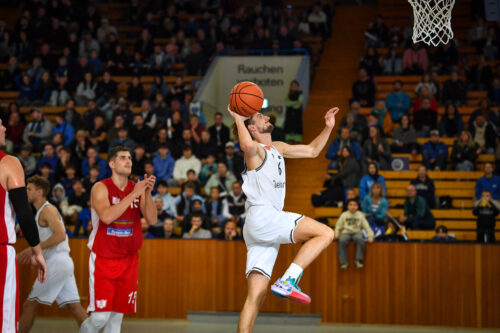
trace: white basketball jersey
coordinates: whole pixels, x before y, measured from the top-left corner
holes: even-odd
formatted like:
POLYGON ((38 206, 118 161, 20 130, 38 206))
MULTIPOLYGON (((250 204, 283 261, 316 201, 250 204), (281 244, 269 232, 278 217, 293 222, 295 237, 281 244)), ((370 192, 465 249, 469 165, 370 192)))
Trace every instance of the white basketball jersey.
MULTIPOLYGON (((38 210, 35 217, 41 243, 51 237, 53 233, 49 226, 41 226, 39 223, 39 218, 42 211, 47 205, 53 206, 47 200, 38 210)), ((64 253, 69 253, 70 249, 67 235, 65 235, 65 240, 52 247, 43 250, 43 255, 46 260, 51 256, 57 253, 63 252, 64 253)), ((64 226, 64 222, 60 214, 58 213, 60 223, 64 226)))
POLYGON ((261 144, 266 154, 265 158, 261 166, 253 170, 246 170, 242 173, 243 183, 242 187, 243 191, 247 197, 247 203, 250 205, 273 205, 278 211, 283 209, 286 190, 285 161, 283 157, 276 148, 261 144))

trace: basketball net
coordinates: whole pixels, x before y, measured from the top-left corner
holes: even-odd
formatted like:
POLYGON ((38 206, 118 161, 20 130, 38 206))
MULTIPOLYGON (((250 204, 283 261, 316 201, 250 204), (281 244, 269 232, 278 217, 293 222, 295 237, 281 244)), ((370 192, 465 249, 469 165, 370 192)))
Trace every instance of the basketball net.
POLYGON ((455 0, 408 0, 413 9, 414 17, 413 33, 412 37, 413 43, 422 42, 428 45, 435 46, 448 43, 454 36, 451 26, 451 15, 455 0))

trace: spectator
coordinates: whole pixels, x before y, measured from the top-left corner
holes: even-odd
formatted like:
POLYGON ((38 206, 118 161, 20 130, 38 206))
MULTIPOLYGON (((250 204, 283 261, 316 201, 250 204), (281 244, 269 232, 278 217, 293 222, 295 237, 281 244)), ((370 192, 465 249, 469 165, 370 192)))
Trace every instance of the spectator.
POLYGON ((219 160, 227 166, 228 171, 232 173, 239 180, 241 180, 241 174, 244 168, 244 161, 243 157, 235 153, 235 146, 232 141, 228 141, 225 145, 225 155, 219 160))
POLYGON ((359 183, 359 196, 362 203, 363 199, 370 193, 372 185, 375 183, 379 183, 382 185, 384 193, 387 193, 386 185, 385 180, 382 176, 378 174, 378 168, 377 163, 373 162, 369 162, 367 169, 367 174, 362 177, 359 183))
POLYGON ((225 202, 222 197, 221 199, 219 188, 217 187, 211 187, 209 192, 209 196, 205 204, 205 209, 211 226, 216 227, 218 226, 222 228, 227 220, 223 215, 225 202))
POLYGON ((366 69, 362 68, 359 71, 359 79, 353 84, 352 88, 353 100, 358 101, 362 107, 373 107, 374 103, 375 95, 375 89, 376 91, 375 85, 372 79, 368 75, 366 69))
POLYGON ((90 51, 90 56, 88 60, 88 63, 91 70, 94 75, 100 75, 102 71, 103 67, 102 61, 99 57, 98 53, 95 49, 90 51))
POLYGON ((348 267, 348 260, 346 247, 349 242, 352 241, 356 243, 356 257, 355 264, 358 269, 363 268, 363 260, 365 249, 365 243, 363 233, 363 229, 368 235, 368 242, 373 242, 374 235, 363 213, 359 209, 359 203, 355 200, 349 200, 347 204, 348 210, 341 214, 335 226, 335 234, 339 240, 338 251, 340 266, 342 270, 346 270, 348 267))
POLYGON ((481 193, 481 199, 477 201, 474 207, 473 212, 474 215, 477 216, 477 242, 486 243, 495 243, 495 232, 496 218, 499 213, 497 206, 493 200, 491 192, 487 190, 483 190, 481 193))
POLYGON ((368 74, 373 76, 376 75, 380 75, 381 73, 380 58, 375 48, 373 47, 368 47, 367 51, 363 57, 360 61, 359 67, 361 68, 365 68, 368 72, 368 74))
POLYGON ((96 102, 98 106, 103 106, 112 97, 116 96, 117 92, 117 83, 113 80, 109 71, 105 71, 103 74, 103 78, 101 82, 99 82, 97 87, 96 94, 96 98, 97 98, 96 102))
POLYGON ((31 176, 35 173, 36 169, 36 161, 35 157, 31 155, 31 145, 22 145, 21 148, 20 153, 17 157, 21 163, 22 166, 27 177, 31 176))
POLYGON ((360 103, 354 100, 351 104, 351 111, 345 115, 340 124, 341 128, 346 126, 350 131, 350 137, 355 140, 359 143, 363 142, 363 133, 365 133, 367 128, 367 121, 364 115, 360 114, 360 103))
POLYGON ((386 108, 385 101, 384 99, 377 99, 375 103, 375 107, 374 108, 371 112, 370 114, 374 115, 377 119, 378 126, 383 129, 384 134, 389 135, 393 134, 392 133, 393 127, 393 123, 390 115, 386 108))
POLYGON ((70 93, 70 89, 67 76, 57 76, 55 85, 50 97, 50 106, 64 106, 69 100, 71 98, 70 93))
POLYGON ((467 89, 465 83, 459 78, 457 70, 451 73, 451 78, 444 83, 443 88, 443 92, 442 101, 444 104, 448 104, 452 103, 458 106, 465 105, 466 97, 466 91, 467 89))
POLYGON ((73 144, 72 151, 73 155, 79 160, 81 161, 86 158, 88 149, 91 145, 91 144, 84 130, 78 130, 75 135, 75 140, 73 144))
POLYGON ((481 17, 476 17, 476 21, 474 25, 468 30, 467 35, 467 40, 469 44, 470 45, 475 46, 481 49, 484 45, 487 37, 487 30, 488 28, 485 23, 483 18, 481 17))
POLYGON ((491 195, 493 202, 498 209, 500 206, 500 176, 494 175, 494 167, 492 163, 488 162, 484 166, 484 176, 478 179, 476 183, 475 192, 475 199, 476 201, 480 199, 483 191, 489 191, 491 195))
POLYGON ((203 129, 200 136, 200 143, 199 143, 196 156, 201 160, 202 164, 205 164, 206 162, 207 157, 210 155, 216 156, 217 154, 217 148, 214 142, 211 140, 210 133, 207 129, 203 129))
POLYGON ((164 233, 163 238, 166 239, 177 239, 181 238, 174 232, 174 221, 172 218, 168 218, 168 217, 163 220, 163 231, 164 233))
POLYGON ((236 225, 243 226, 246 213, 245 202, 246 204, 246 195, 243 193, 241 184, 238 182, 234 182, 232 185, 232 189, 225 198, 223 209, 223 216, 228 220, 233 221, 236 225))
POLYGON ((459 114, 458 109, 454 104, 448 104, 445 108, 445 113, 442 117, 439 123, 439 132, 441 136, 451 138, 458 137, 462 131, 464 126, 461 115, 459 114))
POLYGON ((182 184, 181 189, 184 190, 185 185, 188 183, 193 183, 195 186, 195 193, 197 194, 201 194, 201 185, 196 173, 193 169, 189 169, 187 172, 187 176, 186 181, 182 184))
POLYGON ((420 94, 421 88, 426 87, 427 88, 430 95, 435 96, 437 95, 438 89, 435 83, 435 82, 432 81, 430 73, 426 72, 427 73, 424 73, 421 80, 417 85, 414 91, 415 91, 416 94, 420 94))
POLYGON ((190 130, 191 134, 191 136, 193 139, 196 145, 200 143, 201 139, 201 132, 205 129, 204 125, 200 124, 198 116, 195 114, 190 114, 189 119, 189 124, 185 124, 185 129, 186 129, 190 130))
POLYGON ((200 160, 195 157, 192 153, 192 148, 186 145, 183 149, 183 155, 180 159, 176 160, 173 173, 173 177, 177 182, 180 187, 186 179, 188 170, 193 169, 197 176, 201 170, 201 164, 200 160))
POLYGON ((410 99, 408 95, 402 88, 403 84, 399 79, 394 82, 394 88, 392 92, 386 97, 386 105, 388 109, 391 116, 393 122, 399 122, 402 115, 407 114, 410 107, 410 99))
POLYGON ((422 74, 428 70, 429 62, 428 58, 427 51, 424 47, 421 47, 420 43, 412 43, 410 48, 406 48, 403 54, 403 74, 409 75, 422 74))
POLYGON ((416 178, 411 180, 411 184, 414 185, 418 195, 425 199, 430 209, 434 209, 436 205, 435 190, 435 186, 433 180, 428 176, 427 169, 424 165, 420 165, 418 169, 416 178))
POLYGON ((75 131, 71 124, 70 124, 66 122, 64 117, 65 113, 61 112, 56 115, 55 120, 55 124, 53 128, 52 134, 55 135, 56 133, 60 133, 63 135, 64 139, 64 146, 68 146, 68 147, 73 143, 75 131))
POLYGON ((219 163, 217 173, 215 173, 210 177, 205 185, 204 190, 205 188, 205 193, 210 193, 210 189, 213 187, 218 187, 220 191, 220 196, 225 197, 229 192, 232 188, 232 184, 236 181, 236 177, 228 170, 226 164, 222 163, 219 163))
POLYGON ((488 89, 492 79, 492 73, 491 68, 486 61, 484 55, 477 55, 477 63, 469 68, 466 68, 466 73, 467 79, 469 83, 468 88, 470 90, 486 90, 488 89))
POLYGON ((125 127, 123 127, 118 130, 118 136, 117 138, 110 142, 108 152, 114 147, 120 145, 127 147, 132 152, 135 147, 136 143, 128 136, 128 129, 125 127))
POLYGON ((302 128, 302 114, 303 110, 302 106, 303 98, 303 94, 300 89, 298 81, 293 80, 290 85, 290 89, 285 101, 286 111, 284 128, 285 134, 286 139, 300 142, 303 133, 302 128))
POLYGON ((385 228, 386 230, 384 234, 380 235, 375 238, 375 241, 392 242, 403 242, 408 240, 408 238, 406 234, 406 229, 403 225, 400 229, 398 225, 397 225, 391 220, 387 220, 386 226, 385 228), (397 233, 401 230, 403 235, 397 233))
POLYGON ((199 75, 203 75, 205 70, 206 63, 207 61, 204 54, 201 52, 201 48, 198 43, 194 43, 191 48, 191 52, 185 59, 186 74, 192 76, 199 75))
POLYGON ((432 130, 430 133, 430 140, 422 146, 422 157, 423 165, 428 169, 437 171, 442 170, 446 170, 446 161, 448 153, 448 149, 447 145, 439 141, 439 132, 436 130, 432 130))
POLYGON ((138 105, 143 101, 144 97, 144 89, 139 76, 135 75, 134 77, 133 75, 132 81, 127 90, 127 98, 130 103, 131 107, 134 107, 138 105))
POLYGON ((90 129, 88 134, 88 138, 91 144, 96 147, 99 152, 103 152, 107 151, 107 127, 105 123, 104 116, 99 113, 94 116, 94 126, 90 129))
POLYGON ((166 144, 161 144, 158 150, 158 154, 153 160, 154 167, 155 171, 155 175, 158 180, 168 181, 172 178, 174 169, 175 161, 172 157, 166 144))
POLYGON ((92 36, 91 32, 87 30, 83 34, 83 39, 80 41, 79 46, 79 56, 82 57, 89 57, 92 50, 94 50, 98 52, 100 51, 100 46, 97 40, 95 40, 92 36))
POLYGON ((62 215, 68 219, 76 219, 80 211, 85 208, 88 208, 87 203, 89 198, 87 193, 86 193, 81 180, 79 179, 75 179, 72 186, 74 191, 72 195, 68 195, 67 200, 62 202, 61 207, 62 215))
POLYGON ((365 141, 363 145, 363 149, 362 154, 363 157, 362 162, 362 168, 365 173, 368 168, 368 164, 372 162, 377 162, 381 170, 388 170, 390 167, 389 162, 391 155, 390 147, 388 143, 381 135, 379 130, 377 126, 369 126, 369 137, 365 141))
POLYGON ((91 72, 86 72, 84 75, 84 81, 80 82, 77 87, 75 99, 78 106, 86 106, 89 100, 92 100, 96 98, 97 83, 94 80, 94 78, 91 72))
POLYGON ((140 143, 139 142, 134 149, 134 151, 132 159, 132 175, 140 176, 144 174, 145 173, 144 166, 145 162, 147 158, 145 155, 146 151, 144 144, 140 143))
POLYGON ((134 116, 134 122, 131 131, 130 137, 134 142, 138 143, 142 143, 146 146, 151 147, 153 132, 151 128, 145 124, 144 119, 142 113, 135 113, 134 116))
POLYGON ((474 169, 475 161, 477 157, 477 152, 479 148, 478 144, 473 141, 470 132, 462 129, 459 140, 455 140, 452 151, 450 161, 451 159, 451 166, 453 170, 462 171, 473 171, 474 169))
POLYGON ((430 107, 429 107, 432 111, 437 112, 438 110, 438 103, 431 91, 427 86, 422 86, 415 100, 414 106, 414 110, 417 111, 422 107, 423 100, 427 98, 428 99, 430 100, 430 107))
POLYGON ((479 147, 477 153, 478 155, 483 153, 488 154, 494 154, 496 143, 496 131, 491 124, 486 122, 484 115, 478 114, 472 125, 469 129, 472 136, 473 140, 479 147))
POLYGON ((351 138, 350 131, 348 127, 341 127, 340 132, 340 137, 332 142, 329 146, 326 154, 326 158, 331 159, 327 170, 338 170, 340 166, 340 161, 343 147, 349 147, 355 159, 359 161, 361 158, 361 150, 357 141, 351 138))
POLYGON ((449 74, 450 72, 458 70, 458 66, 459 54, 457 44, 455 40, 452 40, 447 43, 439 46, 433 56, 435 65, 432 69, 440 74, 449 74))
POLYGON ((203 185, 204 186, 212 174, 216 173, 218 169, 218 163, 216 162, 215 155, 211 154, 209 155, 208 155, 205 162, 202 166, 199 177, 202 186, 203 185))
POLYGON ((76 237, 75 238, 80 236, 80 229, 83 229, 83 233, 82 236, 84 237, 88 237, 89 235, 89 227, 88 229, 89 223, 91 226, 92 221, 91 216, 90 201, 87 203, 87 207, 82 209, 78 214, 77 221, 75 224, 73 231, 73 237, 76 237))
POLYGON ((99 180, 104 179, 107 173, 107 165, 106 161, 99 157, 98 153, 95 147, 89 146, 86 152, 86 158, 82 162, 81 168, 82 176, 85 177, 89 175, 90 168, 94 165, 99 166, 99 180))
POLYGON ((45 118, 41 109, 37 108, 32 108, 30 112, 32 119, 32 121, 27 124, 24 130, 23 137, 24 143, 32 145, 33 149, 32 148, 33 152, 40 152, 42 146, 50 142, 51 137, 52 133, 52 125, 50 121, 45 118))
POLYGON ((184 221, 184 217, 189 214, 193 212, 193 202, 198 199, 202 204, 201 208, 203 212, 205 208, 203 205, 203 198, 199 195, 195 193, 195 186, 193 183, 187 182, 182 193, 174 198, 174 203, 176 206, 177 215, 176 218, 177 221, 182 223, 184 221))
POLYGON ((224 226, 224 227, 223 231, 218 234, 215 238, 220 240, 233 241, 242 240, 242 236, 240 234, 237 230, 237 226, 235 222, 231 221, 227 221, 224 226))
POLYGON ((457 241, 455 237, 451 235, 448 234, 448 229, 445 225, 441 225, 436 228, 436 233, 431 240, 431 241, 435 242, 444 243, 453 243, 457 241))
POLYGON ((407 197, 404 204, 404 215, 400 216, 399 222, 405 226, 417 230, 430 230, 434 229, 435 225, 435 221, 433 216, 425 199, 418 195, 417 194, 415 186, 411 184, 407 186, 407 197))
POLYGON ((410 122, 408 115, 405 114, 400 117, 400 126, 395 128, 393 134, 393 143, 391 147, 391 151, 395 153, 411 153, 414 157, 417 153, 418 147, 417 139, 417 135, 415 129, 410 122))
POLYGON ((311 32, 314 35, 326 36, 327 30, 327 15, 322 11, 320 6, 318 5, 314 5, 313 8, 312 12, 308 15, 308 21, 311 32))
POLYGON ((493 105, 498 106, 500 105, 500 79, 498 78, 494 78, 492 84, 492 86, 488 92, 488 97, 492 103, 493 105))
POLYGON ((65 116, 65 121, 70 124, 72 125, 75 130, 81 128, 81 116, 79 112, 75 110, 75 101, 71 99, 66 103, 66 106, 64 112, 65 116))
POLYGON ((221 155, 224 151, 226 143, 229 141, 230 136, 230 132, 228 127, 222 122, 223 116, 221 112, 216 112, 214 116, 214 124, 211 126, 209 128, 211 138, 217 146, 219 155, 220 153, 221 155))
POLYGON ((117 29, 113 26, 109 24, 109 20, 106 18, 102 18, 100 24, 101 22, 101 25, 97 31, 97 38, 98 42, 102 45, 106 44, 109 34, 118 35, 118 33, 117 29))
POLYGON ((388 55, 385 57, 384 62, 384 70, 383 74, 386 75, 401 75, 403 71, 402 59, 400 55, 397 53, 397 49, 395 48, 390 48, 388 55))
POLYGON ((435 130, 439 133, 440 132, 436 130, 437 126, 437 117, 438 119, 437 111, 431 110, 431 102, 429 98, 424 98, 422 101, 421 108, 417 111, 415 111, 414 116, 414 125, 417 132, 418 137, 429 137, 430 132, 435 130))
POLYGON ((169 95, 169 91, 167 83, 163 81, 163 76, 161 75, 156 75, 155 74, 154 79, 149 91, 149 100, 152 101, 155 99, 157 93, 159 92, 165 97, 169 95))
MULTIPOLYGON (((154 200, 154 205, 155 203, 157 217, 158 221, 161 221, 170 216, 164 211, 163 206, 163 202, 162 198, 158 197, 157 196, 154 200)), ((154 226, 155 228, 153 229, 158 229, 159 226, 161 226, 161 222, 159 223, 157 222, 154 226)))
POLYGON ((8 120, 4 123, 6 128, 6 139, 12 142, 14 151, 18 151, 19 148, 23 141, 23 133, 25 128, 25 124, 22 121, 20 112, 13 112, 8 115, 8 120))
POLYGON ((39 169, 41 165, 47 163, 49 164, 52 171, 51 172, 51 178, 53 178, 53 174, 56 169, 56 168, 58 161, 58 157, 55 153, 54 147, 49 143, 48 143, 43 146, 44 148, 43 154, 41 159, 39 160, 37 164, 37 168, 39 169))
POLYGON ((178 215, 177 214, 175 202, 175 198, 169 192, 169 190, 168 185, 166 181, 161 180, 157 182, 157 193, 154 197, 154 199, 159 198, 162 200, 162 209, 169 217, 174 218, 178 215))
POLYGON ((148 100, 143 100, 141 103, 141 109, 140 113, 143 119, 145 125, 151 129, 155 129, 157 122, 157 115, 152 110, 150 104, 148 100))
POLYGON ((387 212, 389 208, 389 203, 385 197, 384 187, 381 183, 376 182, 372 186, 370 190, 370 194, 365 196, 364 200, 362 202, 362 210, 365 216, 371 227, 376 234, 379 229, 381 233, 385 233, 385 223, 387 212))
POLYGON ((83 186, 88 194, 90 192, 92 188, 99 180, 100 166, 96 164, 93 164, 89 171, 89 175, 83 178, 83 186))
POLYGON ((497 112, 491 108, 490 101, 486 98, 481 100, 479 108, 473 111, 469 118, 469 122, 468 123, 469 129, 474 126, 474 122, 479 114, 482 114, 487 122, 492 124, 492 126, 497 127, 499 123, 499 118, 497 112))
POLYGON ((152 71, 156 73, 163 73, 163 67, 165 66, 166 56, 165 52, 162 49, 161 45, 155 45, 154 48, 154 53, 150 56, 149 65, 152 71))
POLYGON ((345 145, 342 149, 339 164, 339 172, 332 176, 327 175, 324 187, 328 187, 327 188, 323 195, 327 197, 325 201, 322 205, 326 205, 326 202, 335 201, 342 201, 341 197, 343 198, 346 190, 350 188, 354 188, 358 185, 361 174, 359 163, 354 157, 350 148, 345 145))
POLYGON ((32 104, 36 97, 36 93, 40 84, 40 80, 30 80, 29 76, 25 74, 20 74, 15 77, 15 82, 17 87, 19 91, 18 102, 21 106, 28 106, 32 104))
POLYGON ((196 215, 192 215, 190 222, 189 232, 185 232, 183 235, 183 239, 208 239, 212 238, 211 232, 209 230, 205 229, 202 228, 202 216, 198 214, 194 214, 196 215))

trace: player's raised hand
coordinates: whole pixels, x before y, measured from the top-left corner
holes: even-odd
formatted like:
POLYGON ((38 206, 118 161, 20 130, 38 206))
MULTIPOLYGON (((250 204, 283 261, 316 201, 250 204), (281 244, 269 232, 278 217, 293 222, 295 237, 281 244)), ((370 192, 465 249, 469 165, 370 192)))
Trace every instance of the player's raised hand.
POLYGON ((243 121, 247 119, 249 119, 249 117, 247 117, 240 115, 237 113, 231 110, 229 104, 227 107, 227 110, 229 113, 235 120, 240 119, 243 121))
POLYGON ((146 187, 145 191, 151 193, 154 189, 154 188, 156 181, 156 177, 153 175, 152 175, 148 177, 147 176, 146 174, 145 177, 146 183, 146 187))
POLYGON ((335 117, 337 113, 338 113, 340 109, 338 107, 334 107, 327 111, 326 115, 325 116, 325 125, 328 127, 333 128, 335 125, 335 117))
POLYGON ((143 180, 139 181, 135 184, 134 191, 136 195, 137 196, 142 195, 144 192, 146 188, 147 182, 147 175, 145 174, 143 180))

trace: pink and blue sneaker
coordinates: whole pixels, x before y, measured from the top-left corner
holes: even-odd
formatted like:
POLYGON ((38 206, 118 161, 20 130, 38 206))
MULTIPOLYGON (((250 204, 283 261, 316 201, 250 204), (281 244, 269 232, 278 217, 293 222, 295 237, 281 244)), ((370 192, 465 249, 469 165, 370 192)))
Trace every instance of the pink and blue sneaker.
POLYGON ((308 304, 311 302, 311 298, 306 294, 298 287, 297 282, 293 279, 289 279, 283 280, 280 278, 271 286, 271 290, 274 295, 278 297, 287 299, 300 304, 308 304))

